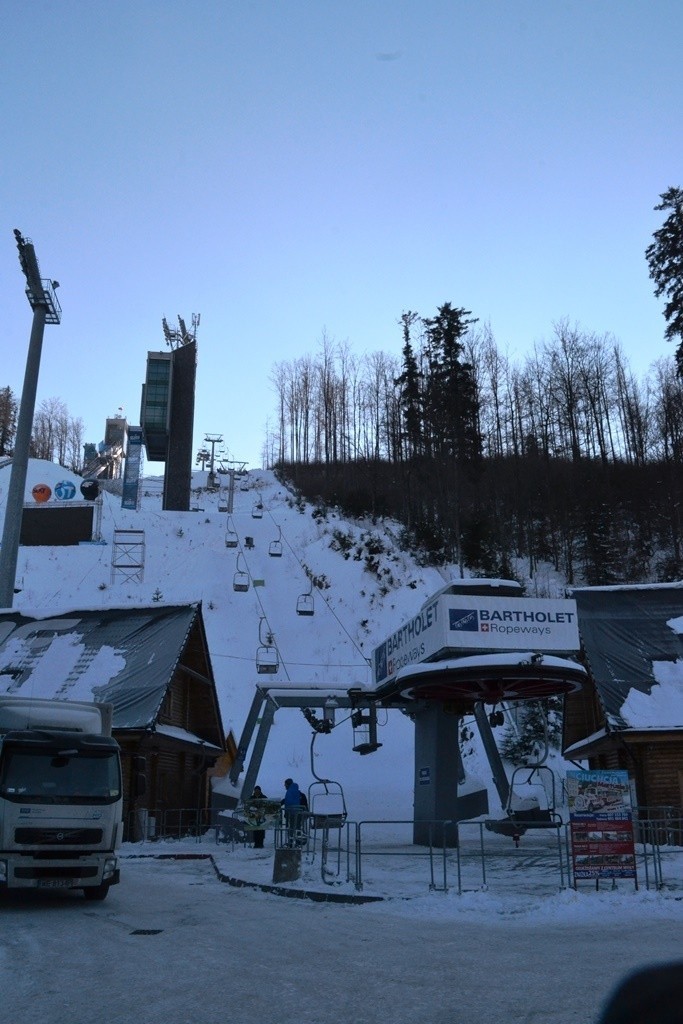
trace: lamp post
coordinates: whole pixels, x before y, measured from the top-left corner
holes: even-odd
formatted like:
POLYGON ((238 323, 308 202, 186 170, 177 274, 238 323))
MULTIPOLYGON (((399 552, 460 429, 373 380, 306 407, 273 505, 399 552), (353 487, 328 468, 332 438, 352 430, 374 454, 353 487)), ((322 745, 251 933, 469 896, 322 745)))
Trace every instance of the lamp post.
POLYGON ((19 253, 19 261, 27 282, 26 293, 33 312, 33 318, 17 427, 0 553, 0 608, 12 608, 13 600, 25 487, 44 329, 45 324, 59 324, 61 319, 61 309, 54 290, 58 286, 58 282, 41 278, 37 258, 32 242, 15 229, 14 233, 19 253))

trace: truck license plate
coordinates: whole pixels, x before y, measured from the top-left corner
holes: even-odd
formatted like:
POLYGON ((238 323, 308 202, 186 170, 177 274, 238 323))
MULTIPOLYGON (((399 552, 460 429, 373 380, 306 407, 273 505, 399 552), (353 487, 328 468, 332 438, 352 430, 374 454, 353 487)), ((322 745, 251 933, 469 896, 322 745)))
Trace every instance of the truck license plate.
POLYGON ((43 879, 38 881, 37 887, 42 888, 68 888, 72 886, 75 880, 63 878, 65 879, 43 879))

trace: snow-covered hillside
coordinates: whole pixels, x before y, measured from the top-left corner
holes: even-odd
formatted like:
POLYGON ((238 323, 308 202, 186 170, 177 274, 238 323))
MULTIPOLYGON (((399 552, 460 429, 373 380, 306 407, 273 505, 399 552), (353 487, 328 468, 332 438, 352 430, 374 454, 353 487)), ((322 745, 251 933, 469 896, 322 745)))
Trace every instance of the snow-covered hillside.
MULTIPOLYGON (((228 523, 225 490, 207 491, 205 473, 194 475, 191 512, 162 512, 160 476, 143 480, 140 511, 122 510, 119 496, 102 493, 101 543, 64 547, 21 547, 19 554, 14 609, 32 614, 79 609, 201 601, 224 725, 238 740, 254 694, 255 683, 327 684, 345 687, 371 685, 370 656, 374 647, 415 612, 451 575, 447 571, 421 567, 397 547, 393 524, 351 523, 299 500, 269 472, 261 471, 239 478, 234 497, 234 511, 228 523), (139 581, 111 569, 116 530, 144 530, 144 569, 139 581), (268 633, 273 634, 280 664, 276 674, 257 673, 256 651, 268 633), (297 615, 297 598, 312 591, 315 607, 313 616, 297 615), (235 575, 250 578, 247 592, 234 590, 235 575), (226 532, 236 535, 237 547, 226 547, 226 532), (280 557, 269 554, 274 542, 280 557)), ((412 817, 413 759, 413 724, 398 711, 381 717, 380 750, 366 758, 352 752, 352 728, 339 712, 334 733, 315 739, 314 774, 341 782, 354 817, 412 817)), ((305 788, 311 781, 311 729, 299 710, 278 711, 259 780, 266 794, 280 795, 284 777, 293 776, 305 788)), ((79 486, 81 479, 54 464, 31 460, 27 477, 26 502, 37 482, 52 488, 67 478, 79 486)), ((0 513, 3 517, 10 472, 10 466, 0 469, 0 513)))

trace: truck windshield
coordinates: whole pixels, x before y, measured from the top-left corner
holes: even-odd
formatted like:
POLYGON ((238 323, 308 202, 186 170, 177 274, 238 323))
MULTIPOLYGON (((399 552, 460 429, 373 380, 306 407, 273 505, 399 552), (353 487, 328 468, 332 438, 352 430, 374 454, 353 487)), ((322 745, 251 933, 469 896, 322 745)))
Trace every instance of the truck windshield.
POLYGON ((121 793, 121 781, 119 759, 115 751, 95 755, 88 752, 77 752, 73 750, 40 752, 15 749, 4 749, 0 768, 0 796, 11 801, 26 803, 44 803, 107 804, 119 800, 121 793))

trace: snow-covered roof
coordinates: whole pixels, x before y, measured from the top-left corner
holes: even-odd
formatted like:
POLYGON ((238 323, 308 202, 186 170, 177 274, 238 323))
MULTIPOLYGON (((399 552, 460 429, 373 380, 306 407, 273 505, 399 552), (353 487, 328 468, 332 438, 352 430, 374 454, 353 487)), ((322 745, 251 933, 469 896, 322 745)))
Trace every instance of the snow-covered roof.
POLYGON ((608 724, 617 729, 683 729, 683 584, 674 583, 661 585, 600 588, 576 588, 571 593, 577 603, 580 635, 592 678, 603 706, 608 724))
POLYGON ((157 725, 154 730, 156 734, 167 736, 167 737, 192 744, 193 746, 200 745, 208 751, 223 752, 221 748, 182 728, 170 725, 157 725))
POLYGON ((454 578, 437 590, 423 603, 424 608, 442 595, 457 594, 482 594, 491 595, 516 593, 523 594, 524 589, 519 582, 505 579, 472 577, 465 578, 454 578))
POLYGON ((47 618, 35 618, 16 612, 0 612, 0 694, 24 696, 47 699, 94 700, 112 703, 114 708, 113 727, 117 729, 147 728, 154 721, 199 611, 197 605, 148 608, 106 609, 68 612, 47 618))

